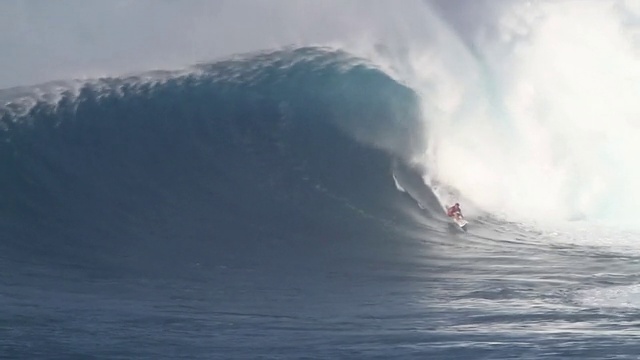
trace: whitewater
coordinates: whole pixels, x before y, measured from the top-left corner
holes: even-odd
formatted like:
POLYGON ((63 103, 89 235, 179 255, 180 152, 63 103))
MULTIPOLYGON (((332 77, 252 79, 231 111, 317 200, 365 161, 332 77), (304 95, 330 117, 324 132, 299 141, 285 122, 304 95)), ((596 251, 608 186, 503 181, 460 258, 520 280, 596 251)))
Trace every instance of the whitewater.
POLYGON ((282 1, 99 2, 66 0, 61 2, 11 1, 0 4, 0 62, 0 216, 0 358, 15 359, 257 359, 568 359, 638 359, 640 222, 634 211, 639 199, 640 104, 635 100, 640 82, 640 5, 635 1, 365 1, 305 3, 282 1), (464 233, 445 216, 444 207, 458 201, 469 224, 464 233))

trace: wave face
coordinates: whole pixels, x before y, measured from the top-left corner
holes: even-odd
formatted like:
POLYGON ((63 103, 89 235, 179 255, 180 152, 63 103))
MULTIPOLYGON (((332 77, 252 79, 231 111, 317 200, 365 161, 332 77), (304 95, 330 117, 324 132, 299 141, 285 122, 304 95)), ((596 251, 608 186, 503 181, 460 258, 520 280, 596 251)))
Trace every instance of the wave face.
POLYGON ((392 167, 423 146, 416 134, 420 134, 420 111, 415 93, 364 62, 341 52, 318 48, 305 48, 250 55, 198 66, 184 73, 150 73, 141 77, 109 78, 79 84, 47 83, 50 99, 38 98, 39 89, 8 89, 3 96, 12 99, 2 115, 0 190, 2 227, 9 241, 2 242, 3 254, 38 261, 127 268, 141 265, 170 267, 167 262, 216 263, 216 259, 241 251, 263 251, 271 242, 297 240, 302 243, 320 239, 367 238, 377 228, 398 217, 392 205, 402 199, 393 184, 392 167))

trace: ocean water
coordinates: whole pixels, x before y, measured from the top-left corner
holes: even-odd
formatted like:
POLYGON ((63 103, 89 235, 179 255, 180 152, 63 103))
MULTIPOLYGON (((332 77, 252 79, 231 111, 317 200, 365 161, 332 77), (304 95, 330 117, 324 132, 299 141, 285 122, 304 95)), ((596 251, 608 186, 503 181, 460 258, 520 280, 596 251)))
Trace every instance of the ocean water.
POLYGON ((525 37, 474 50, 452 27, 430 24, 447 40, 427 62, 419 53, 393 57, 393 48, 378 47, 377 57, 334 46, 291 46, 239 54, 176 70, 156 71, 81 80, 64 80, 0 89, 0 359, 636 359, 640 357, 640 246, 631 208, 640 195, 632 186, 637 178, 635 152, 639 106, 622 91, 637 74, 637 56, 621 39, 632 32, 611 15, 596 4, 541 4, 525 37), (603 39, 588 32, 596 42, 572 43, 576 24, 588 18, 603 33, 620 35, 603 39), (444 215, 443 206, 459 200, 470 225, 462 232, 444 215), (572 67, 565 67, 565 59, 609 44, 611 59, 587 57, 572 67), (575 45, 565 54, 551 43, 575 45))

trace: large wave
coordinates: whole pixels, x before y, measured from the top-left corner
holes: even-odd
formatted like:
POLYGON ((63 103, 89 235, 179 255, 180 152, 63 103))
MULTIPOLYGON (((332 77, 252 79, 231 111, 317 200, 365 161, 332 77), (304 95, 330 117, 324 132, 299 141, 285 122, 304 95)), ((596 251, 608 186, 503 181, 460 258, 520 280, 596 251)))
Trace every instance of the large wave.
POLYGON ((299 242, 312 249, 311 238, 323 238, 325 242, 372 238, 391 223, 403 221, 395 206, 407 200, 395 189, 392 172, 421 148, 421 116, 417 94, 369 64, 340 51, 318 48, 302 48, 248 55, 200 66, 178 73, 162 72, 122 78, 108 78, 82 83, 52 83, 40 87, 5 90, 4 98, 15 98, 3 109, 1 141, 0 201, 4 254, 63 263, 136 265, 147 259, 164 259, 156 264, 187 259, 189 263, 207 262, 242 251, 262 251, 271 244, 299 242), (43 87, 49 96, 41 97, 43 87))
MULTIPOLYGON (((330 2, 294 7, 260 2, 254 10, 273 6, 283 26, 267 26, 256 20, 259 31, 252 32, 251 43, 240 37, 229 42, 231 53, 240 49, 278 47, 283 44, 326 44, 367 60, 382 73, 415 93, 417 105, 404 107, 423 118, 404 128, 412 134, 408 151, 398 133, 398 123, 373 120, 365 126, 346 117, 338 122, 343 129, 360 140, 379 148, 411 155, 411 161, 424 170, 428 185, 438 184, 464 201, 464 205, 509 218, 549 221, 582 220, 588 222, 608 222, 625 227, 638 225, 632 210, 640 195, 635 186, 640 174, 635 163, 636 141, 640 108, 633 100, 640 74, 637 51, 637 7, 630 1, 538 2, 477 2, 473 5, 434 0, 425 2, 411 1, 402 4, 357 2, 346 5, 330 2), (307 13, 317 14, 318 20, 308 18, 307 13), (325 26, 325 19, 332 19, 332 27, 325 26)), ((282 112, 288 111, 285 96, 311 96, 314 87, 328 93, 343 94, 329 88, 340 85, 349 91, 349 97, 330 99, 343 103, 367 101, 377 83, 340 81, 330 84, 328 80, 308 88, 298 86, 282 94, 282 112)), ((75 84, 87 94, 99 87, 150 90, 152 82, 111 79, 98 81, 90 85, 75 84)), ((220 8, 219 18, 237 18, 261 12, 246 13, 246 7, 238 2, 220 8)), ((186 83, 196 82, 194 74, 177 77, 186 83)), ((226 43, 217 37, 228 32, 211 30, 217 43, 226 43)), ((329 101, 308 106, 310 111, 315 111, 329 101)), ((353 112, 365 111, 361 105, 349 105, 353 112)), ((31 105, 14 105, 14 113, 31 105)), ((225 20, 219 25, 237 29, 225 20)), ((198 71, 208 71, 204 65, 198 71)))

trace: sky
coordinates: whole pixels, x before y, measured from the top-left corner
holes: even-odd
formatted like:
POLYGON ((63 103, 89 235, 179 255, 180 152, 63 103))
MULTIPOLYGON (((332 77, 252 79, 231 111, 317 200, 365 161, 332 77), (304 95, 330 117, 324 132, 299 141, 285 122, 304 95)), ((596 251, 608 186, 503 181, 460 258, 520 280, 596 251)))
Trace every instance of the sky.
MULTIPOLYGON (((430 10, 422 0, 406 0, 402 2, 379 0, 325 0, 321 2, 249 0, 191 0, 187 1, 165 0, 64 0, 50 1, 28 0, 2 0, 0 4, 0 70, 0 88, 34 84, 52 80, 75 78, 91 78, 157 69, 173 69, 238 53, 274 48, 294 44, 302 45, 327 44, 338 42, 346 38, 383 37, 390 43, 397 42, 394 36, 401 28, 419 24, 430 10)), ((482 8, 489 8, 485 3, 489 0, 473 1, 432 0, 433 8, 462 29, 472 31, 482 8)))
MULTIPOLYGON (((16 86, 36 84, 53 80, 78 79, 121 75, 133 72, 162 69, 172 70, 238 53, 277 48, 288 45, 340 45, 350 50, 366 44, 383 44, 387 46, 410 47, 423 40, 415 37, 429 38, 432 28, 427 23, 434 21, 434 14, 456 33, 456 37, 470 45, 480 36, 496 36, 496 29, 504 26, 504 14, 517 5, 548 2, 576 2, 576 0, 401 0, 330 0, 314 1, 292 0, 116 0, 109 1, 95 0, 1 0, 0 8, 0 89, 16 86)), ((632 12, 640 13, 640 0, 601 0, 616 3, 632 12)))

